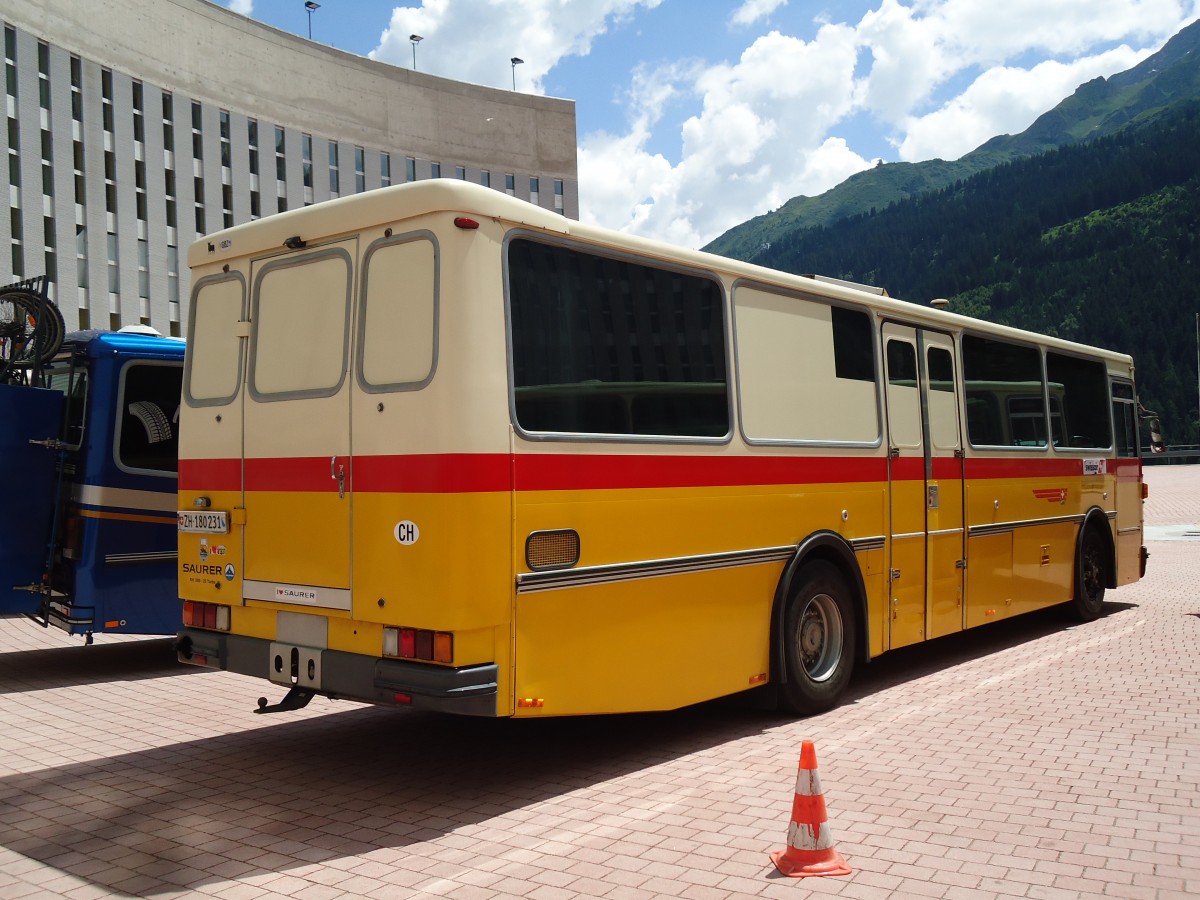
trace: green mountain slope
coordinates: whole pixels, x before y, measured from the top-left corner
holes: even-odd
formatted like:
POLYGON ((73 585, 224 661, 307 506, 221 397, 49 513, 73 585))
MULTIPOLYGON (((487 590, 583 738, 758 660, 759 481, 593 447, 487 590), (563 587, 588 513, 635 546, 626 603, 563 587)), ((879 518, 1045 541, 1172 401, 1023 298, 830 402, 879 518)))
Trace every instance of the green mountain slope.
POLYGON ((1160 50, 1135 67, 1108 79, 1098 78, 1079 87, 1074 94, 1038 119, 1022 134, 997 136, 955 161, 934 160, 918 163, 887 163, 855 175, 818 197, 796 196, 776 210, 737 226, 704 247, 707 251, 756 262, 762 249, 797 229, 827 225, 852 215, 886 209, 890 204, 940 188, 1001 164, 1061 146, 1111 135, 1132 124, 1148 120, 1176 104, 1200 97, 1200 51, 1200 21, 1181 30, 1160 50))
POLYGON ((1194 326, 1200 266, 1200 101, 1173 107, 1145 123, 1129 126, 1113 135, 997 166, 947 187, 896 203, 882 212, 860 214, 823 227, 794 231, 760 252, 755 262, 792 272, 815 272, 886 287, 891 295, 925 303, 936 297, 948 298, 954 311, 1134 354, 1143 402, 1162 414, 1165 436, 1172 443, 1200 443, 1194 326))

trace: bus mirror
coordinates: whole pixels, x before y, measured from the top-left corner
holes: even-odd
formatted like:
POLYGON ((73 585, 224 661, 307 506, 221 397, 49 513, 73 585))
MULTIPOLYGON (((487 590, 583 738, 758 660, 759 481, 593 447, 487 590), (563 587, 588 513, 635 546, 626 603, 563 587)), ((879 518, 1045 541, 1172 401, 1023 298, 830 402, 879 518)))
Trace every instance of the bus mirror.
POLYGON ((1150 451, 1155 454, 1164 452, 1165 446, 1161 434, 1161 427, 1159 419, 1157 415, 1151 412, 1143 410, 1141 416, 1145 430, 1148 435, 1149 445, 1150 451))

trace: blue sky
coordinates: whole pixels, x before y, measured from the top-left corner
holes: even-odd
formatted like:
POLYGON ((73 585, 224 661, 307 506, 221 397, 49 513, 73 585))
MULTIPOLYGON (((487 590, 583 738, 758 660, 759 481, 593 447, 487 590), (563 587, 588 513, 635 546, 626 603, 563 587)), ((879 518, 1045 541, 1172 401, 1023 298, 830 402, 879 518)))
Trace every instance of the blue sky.
MULTIPOLYGON (((414 64, 409 34, 421 34, 415 61, 421 71, 509 90, 546 94, 576 101, 581 219, 695 248, 798 194, 816 195, 881 159, 887 162, 957 158, 995 134, 1020 132, 1085 81, 1131 68, 1200 15, 1199 0, 615 0, 323 0, 311 16, 312 40, 408 68, 414 64)), ((310 18, 302 0, 228 0, 222 5, 283 30, 307 37, 310 18)))

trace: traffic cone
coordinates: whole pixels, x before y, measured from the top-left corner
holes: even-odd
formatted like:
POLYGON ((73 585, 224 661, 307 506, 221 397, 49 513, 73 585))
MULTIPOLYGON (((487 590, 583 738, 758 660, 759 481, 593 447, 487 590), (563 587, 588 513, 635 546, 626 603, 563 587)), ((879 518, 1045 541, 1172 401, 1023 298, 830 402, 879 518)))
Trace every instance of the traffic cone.
POLYGON ((818 772, 814 743, 805 740, 802 745, 786 850, 771 852, 770 857, 781 874, 791 877, 846 875, 853 871, 833 846, 827 823, 827 812, 818 772))

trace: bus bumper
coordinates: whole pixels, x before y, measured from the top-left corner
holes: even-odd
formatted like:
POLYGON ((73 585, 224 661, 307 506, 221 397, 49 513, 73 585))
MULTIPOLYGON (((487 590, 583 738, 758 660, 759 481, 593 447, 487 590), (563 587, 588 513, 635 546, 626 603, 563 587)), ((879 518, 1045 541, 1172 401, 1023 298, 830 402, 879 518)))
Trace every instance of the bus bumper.
MULTIPOLYGON (((299 685, 331 698, 408 707, 467 715, 497 717, 498 665, 486 664, 455 668, 387 658, 377 658, 334 650, 305 650, 319 658, 319 682, 299 685)), ((256 677, 271 678, 272 642, 262 639, 190 628, 185 628, 177 634, 174 646, 179 662, 256 677)), ((270 679, 282 687, 291 687, 280 680, 270 679)))

